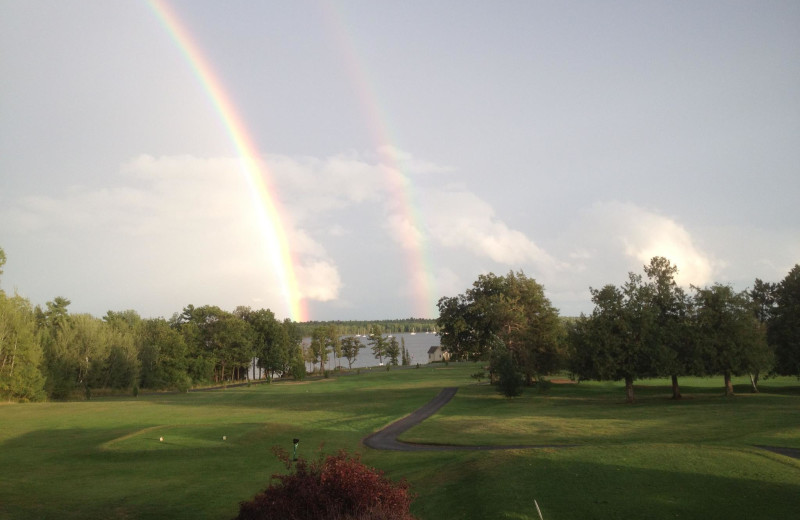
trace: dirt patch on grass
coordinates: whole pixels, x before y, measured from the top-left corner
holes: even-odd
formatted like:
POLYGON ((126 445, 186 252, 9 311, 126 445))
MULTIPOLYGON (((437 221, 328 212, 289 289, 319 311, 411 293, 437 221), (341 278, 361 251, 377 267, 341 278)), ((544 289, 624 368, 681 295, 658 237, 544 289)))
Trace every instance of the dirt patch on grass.
POLYGON ((565 379, 552 379, 548 382, 555 384, 575 384, 578 382, 573 380, 565 379))

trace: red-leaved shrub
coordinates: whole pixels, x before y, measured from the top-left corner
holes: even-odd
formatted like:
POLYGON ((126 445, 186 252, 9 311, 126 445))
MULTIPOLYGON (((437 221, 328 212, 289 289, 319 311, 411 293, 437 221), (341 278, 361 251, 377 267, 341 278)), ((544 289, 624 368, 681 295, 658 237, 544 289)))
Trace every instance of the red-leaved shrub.
MULTIPOLYGON (((415 520, 409 511, 412 498, 405 480, 395 483, 384 477, 382 472, 361 463, 359 455, 350 455, 343 450, 336 455, 324 457, 313 463, 301 458, 294 463, 294 472, 284 475, 278 474, 272 475, 276 482, 247 502, 241 502, 238 520, 415 520)), ((273 448, 273 452, 291 469, 292 464, 286 451, 279 448, 273 448)))

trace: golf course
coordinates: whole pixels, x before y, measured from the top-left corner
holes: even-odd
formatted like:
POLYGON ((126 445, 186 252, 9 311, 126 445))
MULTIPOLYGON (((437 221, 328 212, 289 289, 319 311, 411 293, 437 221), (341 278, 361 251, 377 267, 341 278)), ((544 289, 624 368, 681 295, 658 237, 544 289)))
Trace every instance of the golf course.
POLYGON ((382 470, 392 480, 407 479, 416 498, 411 509, 416 518, 432 520, 481 518, 538 519, 535 499, 545 519, 673 518, 794 518, 800 509, 800 384, 795 377, 762 380, 760 393, 750 393, 747 378, 734 378, 735 397, 724 397, 721 378, 681 378, 684 399, 671 401, 669 379, 636 381, 637 403, 625 404, 623 383, 571 382, 560 380, 542 392, 530 387, 519 398, 507 399, 493 387, 469 377, 480 368, 472 363, 451 363, 391 370, 379 369, 297 382, 290 380, 190 393, 160 393, 94 398, 88 401, 0 404, 0 519, 190 518, 195 519, 228 519, 237 515, 238 505, 267 486, 272 474, 286 471, 270 450, 276 445, 291 451, 293 438, 299 438, 298 455, 309 459, 343 450, 361 453, 365 464, 382 470), (458 388, 453 398, 433 415, 400 435, 401 442, 447 447, 417 451, 385 451, 365 447, 362 439, 424 406, 445 388, 458 388), (552 446, 511 449, 457 450, 454 446, 552 446), (789 448, 783 455, 759 446, 789 448))

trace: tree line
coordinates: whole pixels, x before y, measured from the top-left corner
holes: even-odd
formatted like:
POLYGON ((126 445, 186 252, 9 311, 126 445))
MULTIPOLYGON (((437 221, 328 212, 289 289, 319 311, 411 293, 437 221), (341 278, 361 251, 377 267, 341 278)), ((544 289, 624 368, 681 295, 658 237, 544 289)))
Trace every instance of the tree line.
MULTIPOLYGON (((41 308, 16 294, 11 296, 0 290, 0 399, 30 401, 68 398, 82 394, 88 398, 101 389, 139 393, 139 389, 187 391, 192 386, 247 380, 251 371, 257 379, 288 376, 300 379, 306 375, 306 362, 322 373, 329 360, 335 360, 339 367, 345 358, 350 368, 362 349, 370 347, 376 360, 387 365, 410 364, 410 356, 402 340, 386 335, 387 331, 410 330, 435 325, 423 320, 385 320, 381 322, 350 322, 345 326, 336 322, 300 324, 287 320, 279 321, 270 310, 239 306, 232 313, 211 305, 197 307, 189 305, 169 319, 160 318, 144 319, 135 310, 109 311, 101 318, 69 312, 70 299, 58 296, 41 308), (367 323, 364 337, 343 334, 367 323), (303 345, 303 337, 311 337, 310 345, 303 345)), ((6 258, 0 247, 0 276, 6 258)))
POLYGON ((386 334, 417 333, 436 332, 436 319, 409 318, 405 319, 363 320, 308 321, 296 324, 304 337, 310 337, 316 328, 328 326, 335 326, 340 334, 344 335, 361 336, 368 336, 375 327, 380 327, 386 334))
MULTIPOLYGON (((545 295, 543 286, 520 272, 501 276, 484 274, 463 294, 438 300, 439 318, 434 322, 413 319, 366 322, 315 322, 311 325, 278 320, 270 310, 238 307, 231 313, 214 306, 188 306, 170 318, 143 319, 135 311, 109 312, 101 318, 69 312, 70 300, 60 296, 40 308, 17 294, 8 295, 0 289, 0 399, 28 401, 67 398, 81 392, 87 397, 99 389, 130 390, 186 390, 192 386, 247 379, 250 371, 259 373, 257 378, 279 376, 305 377, 307 363, 321 372, 334 360, 339 368, 345 359, 350 369, 363 348, 368 348, 380 365, 410 365, 410 356, 403 342, 390 334, 402 331, 426 332, 435 328, 443 346, 453 360, 489 361, 490 375, 509 396, 547 375, 568 369, 578 379, 625 380, 628 399, 633 400, 633 382, 644 377, 672 377, 674 398, 680 398, 679 377, 689 375, 722 375, 726 392, 732 392, 730 376, 750 374, 754 391, 762 374, 800 375, 800 266, 795 266, 779 284, 756 280, 751 290, 736 293, 730 286, 692 287, 690 295, 674 282, 678 268, 659 256, 644 268, 644 276, 630 272, 625 284, 592 289, 593 313, 575 318, 563 318, 545 295), (310 345, 303 346, 302 337, 310 337, 310 345)), ((0 276, 6 256, 0 247, 0 276)))
MULTIPOLYGON (((291 320, 278 321, 270 310, 238 307, 231 313, 214 306, 188 306, 168 320, 161 318, 145 319, 132 310, 119 312, 109 311, 101 318, 69 312, 70 300, 58 296, 43 308, 16 294, 11 296, 0 290, 0 399, 25 401, 68 398, 82 392, 87 398, 98 389, 131 390, 135 393, 140 389, 185 391, 195 385, 247 379, 248 370, 257 370, 265 377, 290 375, 301 379, 306 374, 300 332, 291 320)), ((0 247, 0 274, 7 258, 0 247)))
POLYGON ((542 381, 543 376, 567 369, 575 378, 587 380, 624 380, 628 402, 635 400, 633 382, 640 378, 671 377, 673 398, 680 399, 679 376, 722 376, 726 394, 733 394, 731 376, 750 374, 753 391, 757 391, 759 377, 764 374, 800 376, 800 265, 795 265, 780 283, 771 283, 756 279, 752 289, 736 292, 728 285, 716 284, 709 287, 692 287, 689 294, 674 281, 679 270, 664 257, 655 257, 644 268, 644 275, 629 272, 627 281, 619 286, 608 284, 599 289, 590 288, 594 311, 574 319, 560 319, 558 312, 544 295, 544 287, 521 272, 500 276, 491 273, 480 276, 464 294, 439 299, 441 345, 453 358, 489 361, 490 377, 506 395, 517 395, 525 384, 542 381))

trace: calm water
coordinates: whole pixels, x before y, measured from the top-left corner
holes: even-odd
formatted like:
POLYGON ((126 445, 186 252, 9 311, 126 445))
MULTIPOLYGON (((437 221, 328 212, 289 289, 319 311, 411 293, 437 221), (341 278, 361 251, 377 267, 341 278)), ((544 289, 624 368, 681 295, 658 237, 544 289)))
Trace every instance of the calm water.
MULTIPOLYGON (((440 346, 440 338, 437 334, 417 333, 415 334, 407 333, 392 334, 402 346, 403 340, 411 358, 411 364, 414 365, 418 363, 425 364, 428 362, 428 349, 432 346, 440 346)), ((353 364, 353 368, 360 368, 379 365, 379 360, 373 356, 372 352, 365 336, 359 338, 364 346, 359 352, 359 354, 353 364)), ((344 368, 348 368, 348 362, 345 357, 340 360, 330 359, 327 364, 328 368, 335 367, 337 362, 344 368)), ((384 364, 389 362, 384 356, 384 364)))
MULTIPOLYGON (((431 333, 399 333, 393 335, 401 345, 403 340, 408 351, 411 357, 411 364, 425 364, 429 361, 427 353, 430 346, 440 346, 440 338, 437 334, 431 333)), ((365 347, 359 351, 359 355, 353 363, 352 368, 360 368, 378 366, 380 362, 373 355, 370 347, 367 341, 368 337, 359 337, 362 343, 365 347)), ((333 358, 329 358, 326 368, 333 369, 339 364, 345 369, 349 366, 346 358, 337 359, 333 358)), ((251 369, 250 378, 257 378, 259 372, 257 368, 254 373, 251 369)), ((303 338, 303 346, 306 347, 310 344, 310 338, 303 338)), ((307 363, 307 370, 311 371, 311 365, 307 363)), ((385 365, 389 361, 384 358, 385 365)))

